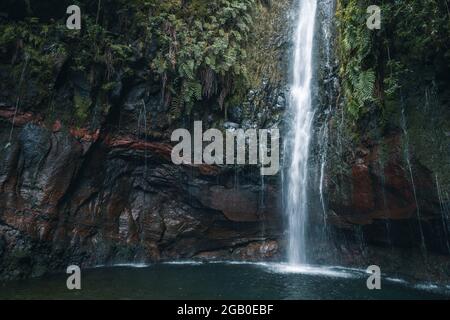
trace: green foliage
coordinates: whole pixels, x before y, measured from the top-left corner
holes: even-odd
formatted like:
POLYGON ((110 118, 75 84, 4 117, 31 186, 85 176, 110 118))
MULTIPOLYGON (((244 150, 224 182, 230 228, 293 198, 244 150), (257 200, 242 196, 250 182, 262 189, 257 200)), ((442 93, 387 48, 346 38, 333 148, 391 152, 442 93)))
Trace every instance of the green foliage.
MULTIPOLYGON (((123 76, 134 77, 137 70, 135 63, 139 61, 141 70, 154 74, 161 79, 162 95, 164 103, 178 114, 191 112, 196 103, 203 100, 214 102, 219 109, 225 109, 229 100, 236 100, 236 95, 242 96, 249 89, 248 60, 247 48, 249 43, 255 15, 260 7, 260 0, 219 0, 215 1, 201 0, 112 0, 107 2, 95 0, 74 1, 82 10, 82 27, 81 31, 69 30, 65 27, 65 15, 57 21, 41 22, 33 16, 23 21, 10 21, 0 25, 0 60, 3 52, 8 57, 15 55, 19 57, 17 63, 24 64, 24 55, 29 57, 29 63, 35 77, 39 83, 47 85, 54 83, 56 70, 62 66, 57 63, 66 63, 69 70, 85 74, 93 86, 109 92, 113 86, 114 77, 119 70, 123 76)), ((47 88, 47 97, 51 96, 51 88, 47 88)))
MULTIPOLYGON (((23 64, 27 63, 27 67, 31 76, 36 79, 38 83, 46 84, 50 83, 54 72, 53 68, 54 62, 60 56, 65 54, 65 48, 59 44, 49 45, 47 41, 49 33, 50 26, 38 24, 36 19, 32 18, 13 24, 0 25, 0 47, 5 49, 12 48, 21 49, 23 56, 23 64)), ((18 74, 13 75, 19 80, 22 67, 20 65, 16 70, 18 74)), ((19 59, 16 55, 13 64, 19 59)))
MULTIPOLYGON (((125 36, 120 36, 110 33, 107 28, 97 24, 94 17, 87 14, 83 16, 82 31, 68 30, 65 25, 65 20, 41 22, 37 18, 31 17, 23 20, 11 21, 0 25, 0 61, 12 64, 12 79, 18 83, 24 73, 24 86, 32 84, 31 90, 37 91, 38 97, 35 101, 35 107, 45 108, 51 106, 51 99, 55 89, 56 80, 64 65, 67 66, 67 70, 83 73, 89 78, 90 84, 93 88, 96 81, 108 84, 113 73, 126 64, 132 53, 128 40, 125 36), (99 74, 92 73, 96 69, 105 71, 99 74)), ((74 102, 73 115, 75 120, 82 122, 88 118, 90 104, 75 94, 73 98, 74 102)), ((109 90, 111 86, 104 85, 105 90, 109 90)))
POLYGON ((425 0, 380 1, 364 0, 339 0, 337 12, 338 22, 340 70, 343 92, 347 105, 347 110, 356 124, 366 113, 373 111, 380 112, 385 120, 391 109, 394 101, 406 83, 430 80, 416 74, 421 70, 428 67, 434 69, 439 65, 435 73, 439 73, 439 69, 447 71, 450 66, 450 13, 447 1, 425 0), (381 30, 369 30, 366 25, 367 13, 365 8, 374 4, 380 6, 381 10, 382 23, 381 30))
POLYGON ((152 69, 162 77, 164 84, 163 88, 168 101, 172 99, 172 106, 185 107, 190 110, 195 102, 204 98, 208 99, 214 96, 222 96, 217 100, 220 107, 224 106, 224 96, 237 89, 232 84, 246 78, 245 62, 247 55, 244 46, 248 38, 252 23, 252 10, 255 4, 255 0, 220 0, 212 2, 203 0, 195 0, 188 3, 181 1, 160 2, 152 3, 153 11, 159 13, 150 17, 150 31, 152 35, 160 45, 160 49, 151 64, 152 69), (227 79, 233 79, 232 83, 227 79))
POLYGON ((92 103, 91 99, 76 92, 74 96, 75 115, 76 115, 78 121, 82 122, 85 121, 89 114, 89 109, 92 103))
POLYGON ((365 11, 365 7, 356 0, 351 0, 347 1, 339 1, 338 15, 339 21, 340 50, 339 54, 341 61, 341 66, 340 73, 343 80, 343 87, 344 93, 347 103, 347 110, 356 120, 370 109, 370 105, 376 100, 374 93, 376 79, 376 75, 373 68, 373 63, 376 58, 373 52, 374 43, 371 32, 366 26, 365 20, 366 16, 365 11))

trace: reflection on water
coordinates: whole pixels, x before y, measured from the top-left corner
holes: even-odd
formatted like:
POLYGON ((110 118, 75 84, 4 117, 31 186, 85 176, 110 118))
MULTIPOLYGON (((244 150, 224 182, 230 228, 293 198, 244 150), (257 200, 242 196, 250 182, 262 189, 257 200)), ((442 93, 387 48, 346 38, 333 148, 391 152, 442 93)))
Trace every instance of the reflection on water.
POLYGON ((300 266, 294 267, 284 264, 252 263, 183 263, 179 262, 153 265, 125 265, 107 268, 101 267, 82 271, 82 291, 70 291, 66 289, 67 274, 54 275, 44 278, 10 282, 0 284, 0 299, 450 299, 450 288, 422 284, 412 285, 403 280, 385 277, 382 283, 382 291, 369 291, 366 286, 367 274, 362 270, 331 267, 300 266))

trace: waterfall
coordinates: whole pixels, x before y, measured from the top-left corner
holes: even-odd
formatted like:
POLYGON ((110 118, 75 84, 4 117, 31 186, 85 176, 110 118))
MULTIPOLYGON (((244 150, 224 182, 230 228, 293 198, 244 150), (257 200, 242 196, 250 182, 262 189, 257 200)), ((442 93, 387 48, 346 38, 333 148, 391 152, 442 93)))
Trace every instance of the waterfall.
POLYGON ((287 143, 290 160, 288 164, 286 175, 287 179, 287 194, 285 211, 288 222, 288 255, 289 263, 295 265, 307 263, 306 228, 308 213, 308 162, 314 112, 312 105, 312 98, 311 85, 313 77, 313 44, 317 4, 317 0, 303 0, 299 2, 296 30, 294 34, 294 52, 292 68, 293 79, 290 93, 291 129, 291 134, 287 143))

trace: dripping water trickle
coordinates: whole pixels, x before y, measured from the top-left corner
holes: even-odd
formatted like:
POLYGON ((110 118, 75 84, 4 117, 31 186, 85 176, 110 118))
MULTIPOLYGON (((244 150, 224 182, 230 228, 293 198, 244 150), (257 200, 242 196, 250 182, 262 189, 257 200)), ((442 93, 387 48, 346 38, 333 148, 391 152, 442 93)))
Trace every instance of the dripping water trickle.
POLYGON ((415 202, 416 204, 416 211, 419 229, 421 240, 421 248, 422 254, 426 261, 427 255, 427 251, 425 243, 425 239, 423 230, 421 214, 420 207, 418 200, 417 193, 413 171, 410 157, 409 144, 410 146, 409 140, 409 136, 407 128, 407 124, 403 102, 402 98, 401 122, 403 133, 405 140, 405 154, 406 164, 407 164, 415 202))
POLYGON ((328 165, 328 151, 330 140, 329 125, 332 113, 335 87, 335 78, 333 72, 333 21, 335 9, 335 5, 334 0, 325 0, 320 3, 319 12, 321 15, 321 32, 322 34, 321 43, 323 54, 322 58, 324 67, 323 66, 324 73, 323 77, 324 95, 323 93, 325 109, 323 110, 324 115, 324 119, 319 132, 319 139, 318 143, 319 151, 319 190, 320 202, 323 218, 323 236, 328 237, 328 225, 327 220, 328 212, 328 206, 326 196, 326 173, 328 165))
MULTIPOLYGON (((143 132, 143 136, 146 143, 147 141, 147 108, 144 99, 142 99, 141 102, 141 108, 139 113, 138 122, 138 134, 139 138, 142 134, 142 130, 143 132)), ((148 168, 147 159, 147 147, 145 147, 144 152, 144 171, 145 177, 147 174, 147 166, 148 168)))
POLYGON ((29 61, 29 57, 27 53, 25 56, 25 60, 24 65, 22 69, 19 81, 18 91, 16 101, 14 113, 13 115, 11 128, 10 130, 8 142, 4 148, 4 149, 8 149, 11 146, 12 142, 13 133, 16 119, 20 103, 21 97, 21 91, 25 76, 25 73, 27 69, 29 61))
POLYGON ((436 182, 436 186, 441 212, 441 220, 442 222, 446 245, 448 251, 450 254, 450 244, 448 234, 449 236, 450 230, 450 220, 449 209, 446 204, 445 201, 444 197, 443 192, 440 185, 438 176, 437 173, 435 178, 436 182))

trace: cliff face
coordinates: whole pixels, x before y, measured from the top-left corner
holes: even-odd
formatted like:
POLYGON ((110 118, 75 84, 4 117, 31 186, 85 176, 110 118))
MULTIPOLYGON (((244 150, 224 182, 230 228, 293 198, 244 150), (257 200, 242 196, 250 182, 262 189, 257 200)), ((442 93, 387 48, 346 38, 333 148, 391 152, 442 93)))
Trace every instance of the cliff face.
POLYGON ((321 199, 317 199, 317 208, 323 207, 330 232, 338 245, 337 254, 329 259, 362 266, 365 261, 371 261, 389 270, 429 277, 436 275, 448 278, 450 246, 449 185, 450 152, 449 65, 448 56, 450 49, 443 39, 449 39, 448 10, 443 2, 424 5, 422 1, 403 1, 379 5, 382 11, 382 26, 380 30, 369 30, 359 17, 367 17, 366 8, 374 3, 370 1, 343 1, 337 1, 332 60, 330 64, 322 68, 326 76, 320 78, 320 91, 330 93, 320 99, 320 110, 316 128, 316 144, 313 156, 315 164, 312 169, 316 174, 316 186, 323 182, 321 199))
MULTIPOLYGON (((181 259, 223 259, 268 260, 282 257, 283 247, 279 176, 262 181, 257 167, 174 166, 170 160, 172 131, 177 128, 190 128, 195 120, 202 120, 204 127, 283 128, 286 103, 292 1, 233 1, 233 13, 228 17, 227 1, 216 1, 214 6, 205 6, 205 1, 109 1, 98 7, 99 1, 83 1, 83 30, 72 31, 65 29, 65 2, 48 0, 30 4, 26 1, 6 1, 0 8, 0 92, 0 278, 37 276, 75 264, 82 266, 181 259)), ((367 262, 383 266, 383 270, 423 276, 430 272, 439 277, 449 277, 449 208, 450 136, 448 43, 446 8, 421 6, 423 1, 405 1, 382 6, 387 26, 380 31, 369 31, 358 17, 365 17, 367 6, 351 1, 337 1, 337 16, 327 11, 329 0, 319 13, 317 57, 321 59, 316 98, 318 106, 311 166, 311 207, 313 231, 323 236, 315 245, 317 262, 367 267, 367 262), (321 22, 329 18, 337 22, 330 34, 321 22), (414 21, 432 21, 408 30, 414 21)))
MULTIPOLYGON (((112 133, 89 133, 74 130, 68 131, 57 122, 50 130, 38 122, 28 122, 23 126, 15 128, 11 145, 2 154, 2 168, 0 181, 2 188, 0 200, 1 220, 2 274, 8 277, 38 275, 48 270, 63 269, 66 264, 71 262, 86 266, 114 263, 155 261, 192 258, 243 259, 270 259, 278 252, 277 242, 270 241, 278 235, 275 194, 270 186, 265 187, 267 206, 261 206, 261 190, 257 184, 243 183, 237 187, 234 171, 205 166, 193 167, 175 167, 170 160, 171 145, 139 140, 112 133), (267 223, 267 228, 262 232, 262 223, 267 223)), ((1 139, 8 140, 9 130, 5 125, 1 139)))
MULTIPOLYGON (((233 6, 235 21, 252 19, 253 34, 248 33, 246 25, 235 26, 219 19, 229 3, 219 1, 215 6, 202 7, 203 1, 162 3, 158 1, 145 2, 112 1, 97 8, 97 0, 82 5, 83 23, 81 31, 65 30, 64 12, 50 18, 40 3, 22 12, 16 3, 5 6, 1 24, 0 109, 0 278, 39 276, 49 271, 62 270, 73 263, 83 266, 182 259, 224 259, 267 260, 279 256, 280 223, 277 178, 261 184, 258 167, 175 166, 172 162, 170 136, 175 128, 191 128, 194 120, 203 120, 204 129, 211 127, 222 129, 231 126, 269 128, 279 123, 284 106, 285 55, 286 43, 279 21, 286 19, 288 1, 270 5, 253 1, 233 6), (182 45, 189 46, 189 37, 201 37, 200 33, 185 34, 183 28, 216 28, 224 33, 217 37, 208 33, 210 44, 220 46, 214 40, 225 38, 230 41, 225 49, 242 50, 240 56, 233 52, 212 51, 208 59, 186 60, 182 45), (260 68, 256 63, 269 57, 273 60, 260 68), (247 70, 243 76, 238 69, 245 63, 247 70), (205 18, 201 15, 212 13, 218 16, 205 18), (225 70, 221 59, 231 66, 225 70), (197 92, 197 78, 202 92, 197 92), (214 22, 219 26, 207 26, 214 22)), ((186 52, 193 52, 199 48, 188 47, 186 52)))

